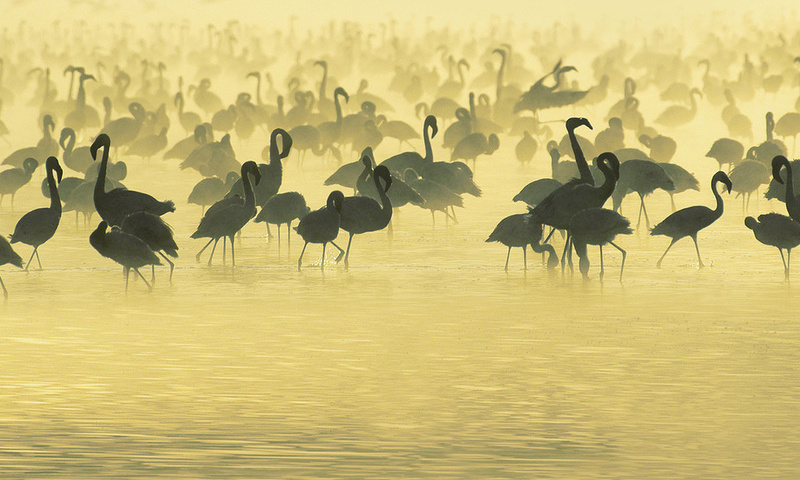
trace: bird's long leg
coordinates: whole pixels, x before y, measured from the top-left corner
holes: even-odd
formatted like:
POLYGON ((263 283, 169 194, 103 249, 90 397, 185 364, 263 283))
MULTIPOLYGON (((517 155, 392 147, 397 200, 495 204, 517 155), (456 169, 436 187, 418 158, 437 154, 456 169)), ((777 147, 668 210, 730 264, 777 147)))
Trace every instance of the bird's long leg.
POLYGON ((699 247, 697 243, 697 239, 696 234, 691 236, 695 244, 697 254, 698 258, 699 266, 701 268, 705 267, 702 261, 700 256, 699 247))
POLYGON ((673 214, 676 210, 676 208, 674 200, 674 194, 671 192, 670 191, 671 206, 673 214))
POLYGON ((331 241, 330 243, 337 249, 339 250, 339 254, 337 256, 335 260, 338 263, 341 259, 342 257, 345 253, 345 251, 338 246, 335 242, 331 241))
POLYGON ((506 261, 505 264, 504 271, 508 272, 508 266, 510 255, 511 249, 510 245, 508 248, 506 261))
POLYGON ((622 254, 622 262, 620 272, 620 284, 622 281, 622 275, 624 268, 625 261, 627 253, 626 251, 617 245, 613 242, 609 242, 610 244, 619 250, 622 254))
POLYGON ((569 248, 569 234, 565 242, 564 249, 562 253, 561 261, 562 271, 563 272, 565 268, 566 256, 567 258, 568 253, 567 249, 569 248))
POLYGON ((123 267, 125 279, 125 290, 126 294, 128 290, 129 278, 129 273, 130 267, 123 267))
POLYGON ((172 279, 174 267, 174 263, 166 256, 160 251, 158 252, 161 256, 170 266, 170 275, 169 279, 170 283, 172 283, 172 279))
POLYGON ((523 245, 523 250, 524 268, 525 272, 527 269, 527 256, 526 252, 527 248, 527 245, 523 245))
POLYGON ((678 239, 672 239, 672 240, 667 248, 664 253, 658 261, 657 264, 657 268, 660 268, 662 261, 666 255, 667 253, 677 240, 678 239))
POLYGON ((308 244, 308 242, 305 242, 304 246, 301 252, 301 254, 299 258, 297 263, 298 267, 298 271, 300 271, 301 270, 302 260, 305 250, 308 244))
POLYGON ((457 219, 455 210, 453 205, 451 205, 452 217, 454 224, 458 224, 458 220, 457 219))
POLYGON ((324 271, 324 267, 325 253, 327 242, 326 242, 324 243, 323 244, 322 256, 321 263, 321 270, 324 271))
POLYGON ((231 251, 232 267, 235 267, 235 259, 234 240, 234 236, 232 235, 230 236, 231 244, 231 251))
MULTIPOLYGON (((154 283, 155 283, 155 273, 154 264, 151 264, 151 282, 154 283)), ((159 251, 158 253, 160 253, 159 251)))
POLYGON ((602 245, 599 246, 600 252, 600 267, 601 265, 599 277, 601 281, 602 281, 604 274, 604 265, 603 252, 602 245))
POLYGON ((640 195, 642 210, 643 210, 646 222, 646 227, 649 231, 650 228, 649 223, 649 219, 644 201, 644 197, 640 195))
POLYGON ((214 240, 214 244, 209 258, 208 265, 209 266, 211 266, 212 261, 216 246, 218 242, 219 238, 218 238, 214 240))
POLYGON ((784 267, 785 278, 788 278, 788 275, 789 269, 786 262, 783 252, 782 248, 778 247, 778 249, 780 253, 784 267))
POLYGON ((435 217, 434 210, 431 210, 432 220, 432 224, 434 228, 435 226, 435 217))
POLYGON ((207 243, 197 254, 196 257, 196 261, 200 262, 199 261, 200 257, 203 252, 214 240, 212 237, 207 243))
POLYGON ((281 223, 277 224, 277 231, 278 243, 279 253, 280 251, 280 241, 281 243, 280 236, 280 224, 281 223))
POLYGON ((227 237, 225 236, 222 237, 223 241, 223 258, 222 263, 224 267, 226 260, 226 243, 227 237))
POLYGON ((4 295, 4 298, 7 299, 8 297, 8 292, 3 282, 1 276, 0 278, 0 286, 2 287, 4 295))
POLYGON ((787 248, 787 261, 786 276, 787 280, 789 279, 791 263, 791 248, 787 248))
POLYGON ((148 288, 148 291, 151 292, 153 290, 151 285, 144 277, 139 271, 138 268, 134 268, 134 270, 138 276, 142 279, 148 288))
POLYGON ((34 249, 26 265, 24 270, 27 271, 28 271, 29 266, 35 254, 38 247, 34 247, 34 249))
MULTIPOLYGON (((344 258, 345 266, 348 267, 349 265, 349 253, 351 245, 352 240, 354 235, 353 233, 350 233, 347 246, 346 252, 344 258)), ((339 260, 337 256, 337 263, 338 261, 339 260)))
POLYGON ((643 200, 640 205, 640 208, 637 221, 637 230, 638 230, 640 225, 643 208, 643 200))
POLYGON ((269 224, 268 222, 264 222, 266 223, 267 232, 267 236, 270 237, 272 236, 269 224))

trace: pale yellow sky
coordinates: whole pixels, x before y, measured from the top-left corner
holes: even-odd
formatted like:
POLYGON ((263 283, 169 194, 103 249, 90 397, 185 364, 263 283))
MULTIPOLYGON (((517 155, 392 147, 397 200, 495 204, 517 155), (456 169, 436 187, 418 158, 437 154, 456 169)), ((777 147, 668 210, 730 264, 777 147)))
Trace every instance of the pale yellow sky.
POLYGON ((623 18, 629 21, 652 21, 663 25, 684 18, 694 19, 701 15, 715 13, 715 18, 732 17, 738 19, 745 15, 758 20, 796 16, 798 8, 796 0, 772 0, 757 3, 739 0, 672 0, 665 2, 642 0, 595 1, 583 0, 558 1, 520 0, 461 0, 403 0, 399 2, 348 0, 280 1, 243 0, 14 0, 12 6, 4 11, 4 22, 14 22, 22 17, 32 21, 49 21, 55 18, 67 19, 76 16, 99 15, 107 20, 118 18, 152 20, 187 17, 203 22, 217 22, 237 19, 254 23, 281 25, 290 15, 297 15, 301 20, 311 23, 325 22, 332 18, 340 20, 354 20, 364 23, 379 21, 393 15, 400 20, 413 15, 421 19, 431 16, 436 24, 466 24, 485 21, 493 16, 513 19, 518 22, 534 25, 573 20, 583 23, 598 21, 605 23, 623 18))

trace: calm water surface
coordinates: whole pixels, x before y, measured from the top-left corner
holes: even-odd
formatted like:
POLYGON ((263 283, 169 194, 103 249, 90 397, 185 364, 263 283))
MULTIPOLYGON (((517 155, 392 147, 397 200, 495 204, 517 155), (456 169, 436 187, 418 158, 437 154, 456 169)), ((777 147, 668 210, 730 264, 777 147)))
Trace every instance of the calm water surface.
MULTIPOLYGON (((0 307, 0 477, 11 478, 538 478, 800 478, 800 323, 797 316, 800 283, 784 283, 778 252, 758 244, 743 224, 740 203, 728 195, 724 218, 699 235, 706 268, 699 271, 690 239, 676 244, 659 271, 654 265, 668 242, 640 231, 617 242, 629 252, 623 285, 616 281, 620 258, 615 249, 607 249, 605 281, 599 282, 595 248, 590 280, 542 268, 539 256, 530 255, 527 273, 514 250, 508 274, 502 269, 506 248, 483 242, 501 217, 525 210, 509 200, 525 183, 548 173, 547 158, 540 152, 535 167, 522 171, 512 156, 515 140, 506 140, 496 157, 479 159, 475 177, 486 193, 481 199, 467 198, 458 225, 431 224, 427 211, 405 208, 396 218, 393 238, 382 232, 355 237, 349 270, 333 263, 330 250, 324 275, 318 268, 320 246, 308 246, 303 272, 295 270, 301 240, 267 242, 263 225, 248 225, 236 246, 237 268, 193 261, 203 242, 188 239, 200 216, 199 208, 184 202, 198 176, 160 160, 130 162, 127 186, 176 200, 178 211, 165 217, 173 226, 181 249, 172 286, 161 267, 152 295, 134 279, 126 296, 120 267, 90 249, 87 229, 66 215, 56 236, 40 250, 45 270, 26 273, 2 268, 10 299, 0 307), (174 186, 157 183, 162 176, 174 177, 174 186)), ((713 202, 707 183, 716 164, 702 155, 721 133, 711 130, 698 135, 687 129, 676 160, 701 178, 702 191, 677 196, 678 207, 713 202)), ((287 161, 284 190, 300 189, 316 209, 330 191, 319 186, 336 165, 312 158, 301 172, 294 156, 287 161)), ((14 210, 0 209, 2 232, 10 232, 22 212, 45 204, 36 180, 21 191, 14 210)), ((669 196, 659 191, 648 200, 654 223, 669 213, 669 196)), ((236 147, 241 159, 256 158, 266 138, 236 147)), ((639 207, 631 196, 623 205, 623 214, 633 216, 639 207)), ((781 211, 782 205, 760 200, 760 211, 781 211)), ((377 154, 386 156, 395 150, 393 144, 377 154)), ((29 247, 16 249, 27 260, 29 247)))

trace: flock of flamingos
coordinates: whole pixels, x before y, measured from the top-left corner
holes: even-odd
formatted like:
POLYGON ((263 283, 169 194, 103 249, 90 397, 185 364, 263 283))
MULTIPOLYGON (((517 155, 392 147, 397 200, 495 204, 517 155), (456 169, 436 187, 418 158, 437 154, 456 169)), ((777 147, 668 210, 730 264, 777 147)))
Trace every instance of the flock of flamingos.
MULTIPOLYGON (((591 64, 596 84, 583 90, 571 77, 577 69, 556 56, 564 48, 553 31, 542 31, 535 42, 503 43, 484 37, 457 40, 445 31, 428 30, 423 36, 403 41, 385 25, 381 36, 365 35, 352 25, 335 25, 304 40, 293 33, 264 38, 234 22, 220 30, 211 26, 192 41, 185 27, 155 27, 156 36, 136 43, 118 35, 102 54, 90 45, 84 25, 63 36, 81 47, 60 52, 46 44, 38 52, 6 35, 0 41, 9 54, 0 59, 0 102, 26 102, 27 118, 15 118, 15 124, 41 125, 42 138, 34 145, 7 148, 0 177, 0 207, 9 209, 17 192, 40 195, 33 175, 42 164, 47 172, 40 191, 50 204, 21 215, 8 240, 0 236, 0 263, 28 269, 35 257, 40 270, 39 250, 55 235, 63 213, 73 211, 88 223, 95 212, 101 219, 87 239, 96 252, 122 265, 127 283, 131 268, 152 291, 140 268, 169 263, 171 281, 178 245, 163 215, 176 211, 175 203, 121 185, 129 168, 145 168, 151 158, 180 161, 179 168, 196 170, 199 180, 187 201, 201 206, 204 212, 191 238, 208 240, 196 259, 210 246, 209 266, 221 239, 235 267, 235 236, 251 221, 282 226, 305 241, 296 265, 300 270, 308 244, 322 244, 322 269, 328 243, 336 247, 336 260, 348 264, 353 235, 391 228, 393 210, 412 204, 457 223, 455 207, 463 207, 463 195, 481 196, 473 171, 479 158, 496 156, 501 142, 511 144, 521 164, 548 158, 553 175, 530 182, 512 200, 526 204, 529 211, 501 219, 486 241, 503 243, 510 250, 517 247, 547 255, 547 268, 572 266, 572 253, 578 254, 580 271, 586 278, 589 270, 588 245, 599 245, 603 277, 603 246, 610 245, 623 253, 619 276, 621 282, 626 251, 614 242, 618 235, 632 234, 631 222, 617 211, 627 193, 640 196, 639 220, 651 226, 644 199, 658 188, 676 194, 708 184, 717 205, 676 209, 649 231, 670 238, 658 266, 678 239, 691 237, 703 268, 697 234, 723 216, 723 193, 741 193, 744 202, 769 183, 766 196, 785 202, 787 214, 769 213, 743 220, 761 244, 779 248, 788 280, 791 249, 800 244, 800 198, 794 195, 789 149, 783 141, 800 133, 800 100, 784 115, 765 112, 766 140, 754 141, 753 122, 737 105, 800 84, 796 39, 762 47, 758 60, 731 50, 722 38, 710 34, 702 58, 620 43, 596 54, 591 64), (719 171, 709 179, 698 179, 672 160, 679 144, 668 134, 694 121, 701 101, 717 108, 729 135, 710 144, 707 156, 719 162, 719 171), (283 161, 294 153, 300 166, 311 155, 337 162, 325 184, 355 191, 352 197, 333 189, 323 207, 312 211, 300 192, 282 192, 283 161), (670 106, 654 119, 641 112, 637 89, 655 89, 670 106), (238 142, 266 137, 270 137, 259 161, 239 161, 234 148, 238 142), (602 122, 576 115, 558 123, 539 120, 544 110, 571 115, 611 104, 602 122), (238 78, 241 83, 255 81, 255 92, 215 93, 213 86, 217 78, 238 78), (281 67, 265 45, 271 41, 296 54, 295 64, 281 67), (330 72, 362 79, 356 92, 336 84, 330 72), (379 145, 397 141, 402 151, 393 155, 376 155, 379 145), (560 257, 550 241, 556 229, 566 234, 560 257), (20 243, 33 248, 26 263, 11 246, 20 243), (434 142, 451 152, 449 160, 434 160, 434 142), (383 78, 391 102, 369 90, 371 85, 384 86, 383 78), (170 145, 167 132, 185 130, 186 137, 170 145), (335 243, 342 229, 348 235, 345 249, 335 243), (470 75, 471 65, 483 61, 484 71, 470 75), (400 120, 414 115, 417 125, 400 120), (169 38, 181 45, 170 50, 169 38), (170 70, 194 73, 169 75, 170 70)), ((0 136, 10 132, 0 119, 0 136)))

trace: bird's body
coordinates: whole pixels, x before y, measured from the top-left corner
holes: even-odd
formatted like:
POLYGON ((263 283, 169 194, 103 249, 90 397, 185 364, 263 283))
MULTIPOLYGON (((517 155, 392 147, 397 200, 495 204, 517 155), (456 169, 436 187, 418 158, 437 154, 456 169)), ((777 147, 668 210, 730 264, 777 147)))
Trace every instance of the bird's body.
POLYGON ((589 208, 576 213, 570 221, 569 229, 576 252, 580 258, 579 267, 584 278, 588 278, 588 270, 590 265, 587 254, 587 245, 596 245, 600 246, 601 264, 600 279, 604 274, 602 246, 609 243, 623 254, 620 272, 620 281, 622 280, 626 251, 621 248, 614 243, 615 237, 620 234, 631 234, 630 221, 615 211, 603 208, 589 208))
POLYGON ((49 188, 51 204, 49 207, 36 209, 27 213, 17 222, 14 232, 11 236, 11 243, 20 242, 35 247, 25 268, 27 270, 35 254, 41 270, 42 269, 37 249, 55 234, 61 218, 62 208, 58 190, 58 183, 64 175, 56 157, 49 157, 46 162, 47 170, 47 179, 49 188))
POLYGON ((800 224, 789 217, 785 215, 774 213, 759 215, 758 220, 752 217, 747 217, 744 222, 747 227, 752 230, 757 240, 765 245, 772 246, 778 248, 784 263, 785 278, 788 280, 790 273, 790 268, 791 250, 800 244, 800 224), (783 249, 787 250, 788 262, 783 255, 783 249))
MULTIPOLYGON (((303 239, 305 243, 298 261, 298 271, 301 269, 303 256, 308 243, 319 243, 323 244, 321 267, 324 271, 324 261, 326 244, 336 239, 340 225, 340 214, 342 207, 344 196, 340 191, 336 190, 329 194, 325 207, 315 211, 310 212, 301 219, 295 230, 303 239)), ((340 252, 338 259, 342 256, 344 252, 334 244, 340 252)))
POLYGON ((190 238, 210 238, 209 242, 201 250, 196 256, 197 260, 203 251, 213 240, 214 244, 208 263, 211 264, 215 248, 219 239, 225 237, 230 239, 232 264, 235 267, 235 258, 233 242, 234 235, 245 226, 255 214, 255 197, 248 174, 253 174, 256 185, 260 181, 261 175, 257 166, 252 160, 242 164, 241 171, 245 196, 243 203, 233 202, 220 208, 210 208, 206 214, 201 220, 196 231, 192 234, 190 238))
POLYGON ((2 205, 2 200, 4 196, 10 194, 12 198, 11 203, 12 209, 13 207, 15 194, 20 188, 29 182, 34 172, 40 163, 33 158, 27 158, 24 162, 22 168, 13 168, 0 171, 0 205, 2 205))
POLYGON ((141 211, 145 211, 157 215, 162 215, 166 213, 176 211, 173 201, 159 201, 147 194, 131 190, 116 188, 106 193, 105 184, 110 144, 110 139, 108 135, 100 134, 92 145, 92 154, 95 159, 99 148, 104 147, 103 155, 94 190, 94 199, 96 211, 109 225, 120 225, 123 219, 129 214, 141 211))
POLYGON ((690 236, 695 243, 699 265, 702 269, 704 265, 700 257, 697 241, 697 233, 715 222, 723 214, 723 201, 717 189, 717 182, 725 184, 730 192, 733 184, 724 172, 719 171, 712 178, 711 185, 717 204, 714 210, 704 206, 692 206, 677 211, 670 215, 651 230, 651 235, 663 235, 672 238, 671 243, 657 263, 659 269, 663 259, 673 244, 682 238, 690 236))
POLYGON ((287 241, 290 242, 291 230, 291 222, 297 219, 301 219, 310 212, 310 211, 302 194, 293 191, 276 194, 264 203, 261 210, 255 218, 254 223, 264 222, 268 224, 272 224, 277 225, 278 231, 278 240, 280 243, 280 224, 287 224, 287 241))
MULTIPOLYGON (((386 166, 377 166, 373 173, 373 179, 380 198, 380 204, 370 197, 359 196, 345 197, 342 203, 340 214, 340 228, 349 233, 348 244, 345 255, 345 265, 349 265, 349 252, 353 236, 359 234, 381 230, 387 226, 391 220, 392 214, 392 204, 387 194, 392 184, 391 174, 386 166), (384 180, 385 186, 381 185, 380 180, 384 180)), ((371 167, 371 159, 365 155, 362 159, 367 168, 371 167)))
POLYGON ((790 217, 796 221, 800 220, 800 197, 794 195, 793 180, 793 173, 792 166, 786 157, 779 155, 772 160, 772 167, 773 179, 780 183, 785 183, 780 174, 782 169, 786 169, 785 192, 785 202, 787 211, 790 217))
POLYGON ((170 266, 170 283, 172 280, 172 275, 174 268, 174 263, 163 254, 168 255, 176 259, 178 247, 173 237, 173 233, 171 227, 162 220, 159 216, 146 212, 135 212, 125 217, 120 227, 121 231, 134 236, 144 241, 152 251, 159 254, 167 261, 170 266))
POLYGON ((506 217, 501 220, 487 239, 486 242, 499 242, 508 247, 508 251, 505 266, 507 272, 511 248, 523 248, 524 268, 527 269, 527 246, 530 245, 534 252, 540 253, 549 252, 548 268, 554 268, 558 262, 558 257, 553 247, 549 244, 541 245, 543 229, 542 224, 531 221, 529 215, 525 214, 517 214, 506 217))
POLYGON ((138 269, 146 265, 161 265, 160 260, 144 241, 115 227, 107 232, 108 224, 103 220, 89 237, 90 243, 102 256, 109 258, 122 265, 124 269, 127 291, 129 271, 133 269, 145 283, 151 292, 153 288, 141 274, 138 269))

